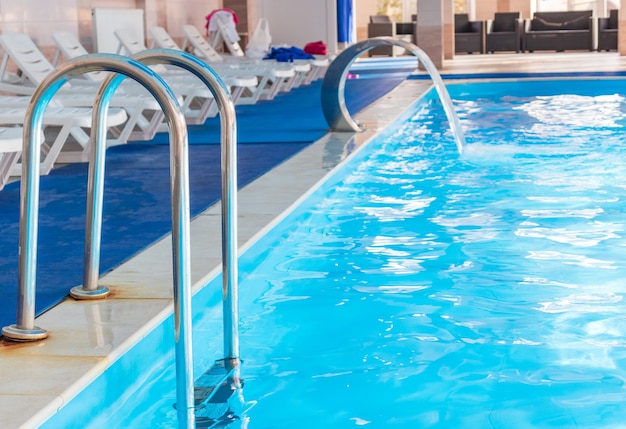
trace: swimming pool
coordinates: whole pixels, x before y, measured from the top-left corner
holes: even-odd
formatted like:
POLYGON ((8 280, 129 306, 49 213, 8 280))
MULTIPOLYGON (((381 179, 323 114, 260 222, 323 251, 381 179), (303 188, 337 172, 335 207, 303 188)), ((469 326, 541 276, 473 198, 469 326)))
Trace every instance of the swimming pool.
MULTIPOLYGON (((626 185, 626 156, 622 142, 626 88, 622 80, 459 83, 448 87, 459 110, 469 145, 460 159, 435 94, 425 97, 404 120, 379 135, 241 256, 241 343, 243 388, 231 401, 212 410, 216 418, 230 410, 234 427, 277 428, 337 428, 360 426, 390 428, 439 427, 453 428, 620 427, 624 420, 624 286, 623 240, 626 185)), ((175 427, 173 354, 167 336, 154 332, 128 358, 152 352, 149 367, 129 390, 119 395, 115 386, 127 380, 123 359, 80 396, 82 411, 66 406, 58 416, 77 421, 76 427, 175 427), (110 396, 111 407, 91 410, 85 398, 95 391, 110 396)), ((220 354, 219 279, 195 296, 194 350, 196 373, 201 374, 220 354)))

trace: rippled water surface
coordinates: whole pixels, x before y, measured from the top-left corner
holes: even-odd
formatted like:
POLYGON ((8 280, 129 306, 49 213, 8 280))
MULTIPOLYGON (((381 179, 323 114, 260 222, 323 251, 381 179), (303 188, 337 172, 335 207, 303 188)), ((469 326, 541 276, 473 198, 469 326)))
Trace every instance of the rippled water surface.
MULTIPOLYGON (((374 142, 241 259, 241 344, 243 388, 233 409, 248 428, 455 428, 626 428, 626 306, 624 299, 626 284, 624 227, 626 219, 625 87, 622 80, 452 85, 450 89, 469 143, 460 159, 440 104, 434 96, 421 102, 407 121, 374 142)), ((174 416, 170 402, 150 416, 174 416)), ((128 422, 145 422, 147 417, 135 415, 128 422)), ((172 427, 160 422, 149 427, 172 427)))

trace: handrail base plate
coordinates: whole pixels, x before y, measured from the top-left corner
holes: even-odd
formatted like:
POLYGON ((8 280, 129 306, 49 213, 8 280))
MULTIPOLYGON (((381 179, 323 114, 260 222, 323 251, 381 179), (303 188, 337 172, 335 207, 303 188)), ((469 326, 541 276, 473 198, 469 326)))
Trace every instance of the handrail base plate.
POLYGON ((10 325, 2 328, 2 335, 6 338, 12 341, 20 342, 24 342, 37 341, 42 340, 48 337, 48 334, 46 330, 35 326, 33 329, 27 329, 21 328, 16 325, 10 325))
POLYGON ((107 297, 110 293, 110 289, 105 286, 99 286, 94 290, 89 290, 85 289, 81 286, 76 286, 70 290, 70 295, 74 298, 78 300, 92 300, 101 299, 107 297))

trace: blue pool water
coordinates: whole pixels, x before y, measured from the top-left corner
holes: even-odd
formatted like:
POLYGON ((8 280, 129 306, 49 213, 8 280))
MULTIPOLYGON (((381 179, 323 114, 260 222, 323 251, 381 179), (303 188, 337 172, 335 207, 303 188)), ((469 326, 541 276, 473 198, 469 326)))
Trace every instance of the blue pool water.
MULTIPOLYGON (((434 428, 619 428, 626 422, 626 302, 625 232, 626 208, 625 82, 620 80, 456 84, 449 87, 470 144, 460 159, 442 109, 434 93, 424 98, 410 115, 368 145, 241 257, 241 351, 244 386, 228 403, 215 408, 213 417, 233 416, 232 428, 434 428)), ((129 392, 115 398, 111 407, 82 420, 80 428, 176 428, 173 354, 165 354, 129 392)), ((219 297, 213 291, 198 295, 194 340, 195 372, 200 375, 221 353, 219 297)), ((219 278, 205 289, 219 291, 219 278)))

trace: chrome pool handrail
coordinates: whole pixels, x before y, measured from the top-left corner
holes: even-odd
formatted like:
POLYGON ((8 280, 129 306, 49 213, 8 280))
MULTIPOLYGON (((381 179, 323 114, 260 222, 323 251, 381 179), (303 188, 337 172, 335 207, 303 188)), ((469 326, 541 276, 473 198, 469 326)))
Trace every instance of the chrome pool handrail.
POLYGON ((222 288, 224 332, 224 358, 233 361, 239 361, 238 298, 238 264, 237 260, 238 242, 237 219, 237 148, 236 113, 229 89, 219 75, 203 61, 196 57, 183 51, 172 49, 149 49, 133 55, 133 58, 147 65, 166 64, 181 67, 198 77, 209 89, 217 104, 220 121, 221 180, 222 266, 222 288))
MULTIPOLYGON (((106 138, 107 111, 110 99, 124 77, 130 77, 146 88, 155 98, 164 112, 169 128, 172 158, 171 182, 173 211, 172 218, 173 251, 175 264, 174 275, 174 288, 183 291, 183 295, 189 299, 188 303, 178 302, 174 309, 175 317, 184 326, 191 326, 191 305, 189 184, 187 148, 188 144, 185 119, 175 95, 161 77, 146 66, 133 59, 113 54, 92 54, 69 60, 55 70, 36 88, 26 109, 23 131, 23 158, 21 191, 18 269, 18 297, 17 323, 3 328, 1 333, 8 339, 18 341, 36 341, 48 337, 47 331, 34 325, 35 307, 40 160, 40 154, 42 139, 39 132, 42 128, 45 109, 56 92, 71 78, 93 71, 109 71, 117 73, 111 85, 101 86, 96 96, 98 107, 93 109, 92 126, 97 128, 96 132, 92 129, 90 140, 91 147, 97 146, 98 141, 106 138)), ((191 385, 191 389, 186 389, 183 403, 177 406, 184 409, 185 420, 182 427, 179 418, 179 427, 194 428, 195 424, 193 413, 194 400, 193 391, 193 376, 191 371, 184 385, 191 385)), ((176 337, 177 359, 181 350, 191 349, 188 336, 176 337)), ((101 155, 94 150, 91 156, 91 163, 101 155)), ((100 147, 105 149, 107 144, 100 142, 100 147)))
MULTIPOLYGON (((222 178, 221 194, 222 222, 222 286, 224 325, 224 359, 239 359, 238 305, 237 224, 237 179, 236 120, 235 109, 227 86, 215 71, 196 57, 180 50, 166 49, 149 49, 133 55, 132 58, 146 65, 168 64, 182 68, 198 77, 209 89, 216 101, 220 119, 221 162, 222 178)), ((72 289, 71 295, 79 299, 88 299, 104 286, 98 286, 101 218, 87 218, 85 249, 85 259, 83 285, 72 289)), ((102 204, 102 182, 98 181, 98 187, 89 193, 88 207, 96 207, 102 204)), ((90 179, 96 180, 104 170, 104 154, 90 173, 90 179)), ((102 84, 103 88, 113 83, 114 77, 110 76, 102 84)))
POLYGON ((399 46, 405 49, 418 58, 429 74, 434 83, 435 88, 438 94, 451 127, 459 153, 462 154, 466 143, 460 122, 444 83, 433 62, 424 51, 415 44, 391 37, 382 36, 367 39, 350 46, 339 54, 331 63, 326 73, 322 84, 321 99, 324 116, 332 131, 345 132, 357 132, 362 130, 348 112, 345 101, 345 83, 350 65, 364 52, 380 46, 399 46))
MULTIPOLYGON (((230 91, 216 72, 197 58, 182 51, 169 49, 151 49, 132 55, 134 59, 146 65, 166 64, 180 67, 197 76, 209 89, 216 101, 220 117, 222 187, 222 283, 224 334, 224 359, 239 362, 238 303, 237 226, 236 118, 234 104, 230 96, 230 91)), ((98 139, 92 153, 97 154, 90 165, 87 208, 88 212, 85 235, 85 255, 83 273, 83 285, 72 288, 69 294, 78 299, 91 299, 100 297, 100 291, 107 288, 98 285, 99 271, 106 143, 98 139)), ((185 350, 176 350, 177 408, 180 422, 193 420, 193 402, 188 402, 189 395, 193 398, 193 356, 191 346, 191 318, 181 318, 181 314, 191 314, 191 292, 177 287, 175 282, 174 299, 175 309, 182 305, 184 312, 174 314, 175 338, 189 337, 181 343, 186 345, 185 350)), ((101 84, 101 91, 105 91, 110 86, 116 85, 117 75, 110 75, 101 84)), ((95 107, 99 110, 106 109, 99 98, 95 107)), ((174 267, 186 262, 174 256, 174 267)))

